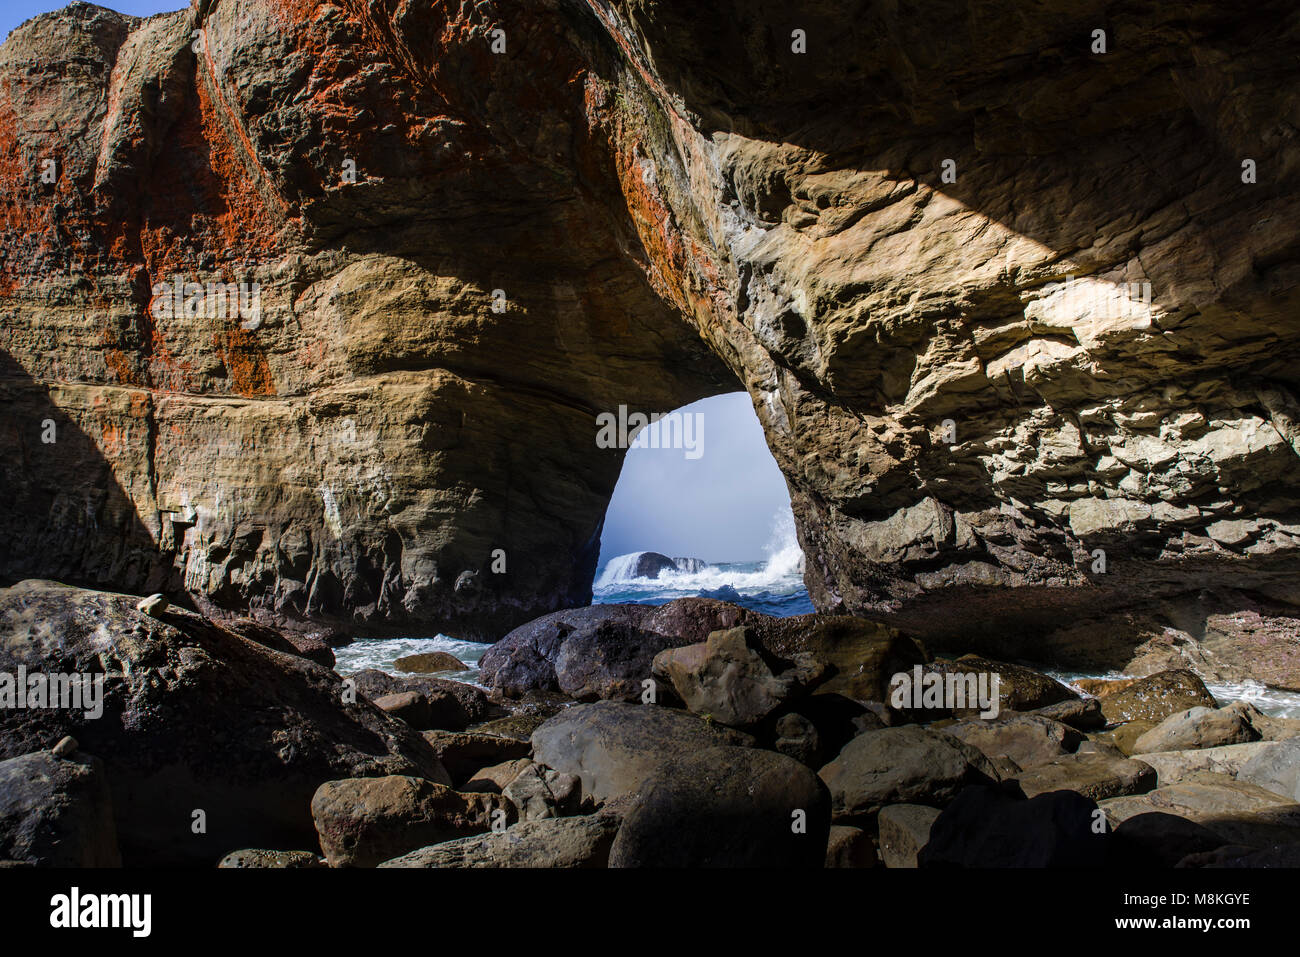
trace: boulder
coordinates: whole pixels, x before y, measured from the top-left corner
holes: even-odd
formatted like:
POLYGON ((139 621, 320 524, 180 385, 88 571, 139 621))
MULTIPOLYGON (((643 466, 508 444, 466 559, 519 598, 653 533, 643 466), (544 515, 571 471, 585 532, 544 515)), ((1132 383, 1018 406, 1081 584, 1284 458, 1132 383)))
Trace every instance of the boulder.
POLYGON ((991 720, 971 719, 957 722, 944 728, 947 733, 977 748, 991 759, 1007 757, 1022 769, 1047 762, 1064 754, 1073 753, 1084 739, 1082 733, 1067 725, 1035 714, 1015 714, 991 720))
POLYGON ((1140 760, 1156 770, 1159 786, 1177 783, 1201 772, 1210 772, 1236 777, 1243 766, 1252 759, 1277 746, 1278 742, 1256 741, 1247 743, 1182 751, 1150 752, 1140 754, 1140 760))
POLYGON ((1245 743, 1258 740, 1261 736, 1251 723, 1246 713, 1239 707, 1215 708, 1197 706, 1168 716, 1155 727, 1141 735, 1135 742, 1133 754, 1142 754, 1148 752, 1181 751, 1245 743))
POLYGON ((436 651, 420 653, 398 657, 394 662, 394 666, 398 671, 422 674, 445 672, 455 672, 469 670, 469 666, 447 652, 436 651))
POLYGON ((312 798, 311 811, 323 852, 331 867, 370 867, 418 848, 489 830, 498 821, 505 823, 513 819, 514 807, 499 795, 480 793, 466 794, 420 778, 396 775, 375 778, 361 778, 324 782, 312 798))
MULTIPOLYGON (((924 667, 925 673, 953 674, 998 675, 999 713, 1010 711, 1024 712, 1078 699, 1078 695, 1066 685, 1029 667, 994 660, 975 655, 964 655, 956 659, 937 659, 924 667)), ((954 718, 974 715, 979 711, 979 707, 970 706, 953 711, 954 718)), ((936 713, 927 709, 926 718, 934 717, 936 713)))
POLYGON ((332 649, 320 636, 286 630, 280 630, 250 617, 222 619, 222 625, 242 637, 278 651, 300 656, 332 669, 337 663, 332 649))
POLYGON ((577 813, 581 800, 581 781, 576 775, 547 768, 535 763, 531 763, 521 769, 502 789, 501 793, 516 808, 519 821, 531 821, 554 817, 560 817, 577 813))
POLYGON ((421 692, 407 691, 376 697, 373 702, 377 708, 406 722, 416 729, 428 729, 434 726, 430 702, 421 692))
POLYGON ((1240 844, 1252 846, 1300 841, 1300 806, 1284 797, 1252 784, 1209 772, 1202 772, 1175 784, 1161 787, 1146 794, 1113 798, 1098 802, 1114 828, 1121 827, 1124 821, 1139 814, 1158 812, 1175 815, 1204 826, 1219 836, 1225 844, 1240 844))
POLYGON ((578 817, 552 818, 516 824, 503 831, 462 838, 422 848, 379 864, 381 868, 600 868, 607 867, 610 850, 620 823, 617 816, 598 814, 578 817))
POLYGON ((457 786, 463 792, 482 792, 501 793, 520 773, 534 764, 530 758, 524 757, 481 768, 471 773, 463 783, 457 786))
POLYGON ((712 633, 705 643, 662 651, 653 661, 654 675, 666 678, 689 710, 732 727, 751 727, 802 695, 823 676, 825 669, 813 656, 802 654, 789 661, 775 658, 763 650, 747 626, 712 633))
POLYGON ((0 673, 14 673, 20 665, 29 671, 104 674, 102 716, 66 709, 0 709, 0 758, 39 750, 69 734, 105 764, 123 862, 129 866, 211 866, 233 847, 315 848, 317 840, 309 809, 312 796, 322 782, 345 777, 399 773, 449 782, 444 769, 419 733, 360 698, 350 701, 337 674, 299 656, 277 652, 235 634, 220 623, 174 607, 163 622, 139 613, 133 596, 71 588, 48 582, 26 582, 0 591, 0 673), (194 810, 206 811, 206 833, 192 831, 194 810))
POLYGON ((601 803, 636 791, 649 776, 671 760, 717 745, 753 746, 754 740, 746 734, 705 721, 685 712, 661 706, 602 702, 571 707, 546 721, 532 735, 534 760, 548 767, 580 777, 584 796, 601 803))
POLYGON ((610 604, 568 609, 545 615, 516 628, 485 651, 479 662, 481 681, 499 694, 513 698, 521 697, 533 691, 561 691, 554 663, 564 641, 576 632, 593 629, 601 623, 610 623, 626 629, 640 629, 643 620, 654 611, 650 606, 610 604))
POLYGON ((1062 791, 1025 798, 1012 788, 978 787, 965 790, 934 820, 927 843, 917 855, 921 868, 1097 868, 1106 864, 1110 835, 1104 818, 1097 814, 1097 803, 1076 792, 1062 791))
POLYGON ((865 831, 859 828, 845 825, 831 825, 829 832, 825 862, 825 868, 873 868, 876 863, 876 852, 870 837, 865 831))
POLYGON ((897 804, 882 808, 877 817, 880 856, 886 868, 913 869, 918 867, 918 853, 928 843, 931 828, 941 812, 936 808, 923 805, 897 804))
POLYGON ((529 742, 503 736, 474 731, 449 731, 433 730, 424 732, 423 736, 448 772, 453 783, 457 785, 469 779, 472 773, 486 766, 526 757, 531 753, 531 746, 529 742))
POLYGON ((254 849, 246 849, 232 852, 221 859, 217 866, 221 869, 303 869, 324 868, 328 866, 327 861, 314 853, 305 851, 285 851, 254 849))
POLYGON ((825 693, 837 693, 856 700, 886 701, 892 676, 926 661, 924 651, 916 641, 894 628, 859 617, 844 615, 811 614, 784 618, 756 618, 748 620, 755 640, 768 654, 781 659, 791 659, 798 655, 807 655, 829 666, 829 671, 819 690, 825 693))
POLYGON ((1157 723, 1178 712, 1196 707, 1217 708, 1217 703, 1199 677, 1188 669, 1177 669, 1158 673, 1123 685, 1116 690, 1101 689, 1098 695, 1107 724, 1113 724, 1142 720, 1157 723))
POLYGON ((780 717, 775 724, 773 750, 792 758, 809 767, 818 768, 822 763, 823 748, 816 727, 808 718, 796 713, 790 713, 780 717))
POLYGON ((610 867, 746 867, 819 868, 824 867, 831 821, 829 793, 813 771, 785 756, 758 749, 724 746, 707 748, 676 758, 647 777, 629 806, 610 853, 610 867))
POLYGON ((1294 801, 1300 801, 1300 738, 1290 738, 1276 743, 1273 747, 1262 750, 1248 759, 1240 768, 1237 774, 1238 780, 1256 785, 1294 801))
POLYGON ((394 676, 374 669, 368 669, 346 676, 358 692, 372 699, 392 694, 416 692, 424 695, 431 705, 431 720, 437 729, 460 730, 505 716, 506 712, 500 705, 492 701, 482 689, 464 682, 421 675, 394 676))
POLYGON ((1156 788, 1157 780, 1155 770, 1141 761, 1129 758, 1120 758, 1098 753, 1066 754, 1026 770, 1015 779, 1027 798, 1059 790, 1074 791, 1094 801, 1125 795, 1141 794, 1156 788))
POLYGON ((1224 839, 1214 831, 1190 819, 1161 811, 1149 811, 1126 818, 1114 830, 1113 852, 1112 864, 1123 868, 1142 867, 1173 867, 1189 855, 1211 851, 1224 845, 1224 839))
POLYGON ((819 687, 815 693, 798 701, 792 708, 791 713, 808 720, 816 730, 821 758, 819 766, 841 751, 850 740, 865 731, 877 730, 887 726, 878 713, 869 704, 879 708, 881 713, 888 715, 888 710, 880 703, 863 703, 833 692, 825 692, 819 687))
POLYGON ((889 804, 916 803, 940 807, 950 802, 965 787, 996 782, 1001 777, 991 762, 977 749, 943 732, 912 725, 864 732, 852 740, 836 758, 821 769, 819 775, 830 791, 834 816, 837 821, 868 816, 889 804))
POLYGON ((713 631, 729 629, 746 623, 758 621, 776 621, 770 617, 732 603, 711 598, 688 597, 673 600, 654 609, 641 621, 640 626, 646 630, 673 637, 682 645, 704 642, 713 631))
POLYGON ((645 690, 645 682, 651 678, 652 664, 658 654, 681 643, 676 639, 614 620, 607 620, 576 629, 561 642, 553 662, 557 686, 560 692, 577 701, 612 700, 634 702, 641 700, 645 690))
POLYGON ((121 865, 109 786, 103 762, 80 751, 61 757, 46 751, 26 754, 0 761, 0 858, 43 867, 75 868, 90 867, 117 867, 121 865))
POLYGON ((1090 698, 1072 698, 1039 708, 1033 710, 1033 714, 1060 722, 1081 731, 1090 731, 1104 727, 1106 723, 1098 699, 1090 698))

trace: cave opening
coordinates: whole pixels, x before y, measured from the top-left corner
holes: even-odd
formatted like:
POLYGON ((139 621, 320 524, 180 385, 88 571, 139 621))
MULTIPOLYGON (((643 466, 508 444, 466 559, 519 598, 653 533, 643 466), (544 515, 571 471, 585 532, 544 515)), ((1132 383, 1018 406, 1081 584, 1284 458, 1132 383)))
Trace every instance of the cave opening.
POLYGON ((803 580, 803 556, 795 534, 788 487, 768 447, 750 398, 745 392, 729 392, 690 403, 633 432, 619 478, 606 511, 592 603, 632 602, 658 605, 679 597, 698 596, 718 598, 781 617, 813 611, 803 580))

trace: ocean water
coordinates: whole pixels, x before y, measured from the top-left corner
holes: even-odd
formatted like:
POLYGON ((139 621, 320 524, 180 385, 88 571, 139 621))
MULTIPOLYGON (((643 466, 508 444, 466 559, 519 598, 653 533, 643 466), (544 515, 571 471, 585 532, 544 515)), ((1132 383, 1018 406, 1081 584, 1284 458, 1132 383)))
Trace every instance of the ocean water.
MULTIPOLYGON (((1242 683, 1218 683, 1206 682, 1206 686, 1221 707, 1240 700, 1248 702, 1265 714, 1276 717, 1300 718, 1300 693, 1271 688, 1257 682, 1248 680, 1242 683)), ((1057 680, 1070 685, 1075 679, 1088 678, 1111 679, 1137 677, 1116 672, 1106 673, 1089 673, 1070 671, 1049 671, 1044 672, 1057 680)))
POLYGON ((760 561, 732 563, 712 563, 693 557, 677 558, 677 570, 665 569, 655 578, 637 578, 630 575, 642 551, 611 558, 599 569, 593 587, 593 604, 630 603, 660 605, 681 597, 708 597, 722 599, 775 617, 786 617, 809 613, 814 609, 803 582, 804 558, 797 541, 792 521, 788 515, 778 520, 764 558, 760 561))
MULTIPOLYGON (((656 579, 633 578, 629 575, 642 551, 612 558, 598 570, 593 587, 593 604, 628 603, 659 605, 681 597, 701 596, 721 599, 781 618, 815 611, 803 583, 803 558, 790 519, 778 520, 763 560, 737 563, 710 563, 694 557, 682 557, 676 571, 664 569, 656 579)), ((490 645, 456 639, 442 634, 430 637, 362 638, 335 650, 338 672, 345 674, 369 668, 397 674, 394 662, 399 656, 444 650, 471 667, 469 671, 443 672, 439 676, 481 685, 478 661, 490 645)))

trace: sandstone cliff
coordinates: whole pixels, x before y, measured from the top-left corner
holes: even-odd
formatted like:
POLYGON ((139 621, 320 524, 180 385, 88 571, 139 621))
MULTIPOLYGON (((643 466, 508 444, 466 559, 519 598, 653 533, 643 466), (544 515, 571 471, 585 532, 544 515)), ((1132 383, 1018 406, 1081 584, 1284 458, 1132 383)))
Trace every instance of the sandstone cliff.
POLYGON ((82 4, 27 22, 0 49, 0 306, 6 422, 1 438, 3 578, 37 575, 138 590, 186 590, 200 605, 377 628, 439 628, 491 639, 540 612, 588 601, 602 518, 623 454, 594 445, 594 416, 622 405, 657 412, 740 385, 749 392, 792 494, 810 591, 818 608, 890 617, 941 642, 959 637, 1017 647, 1099 634, 1135 642, 1173 627, 1197 635, 1226 611, 1287 622, 1294 613, 1300 510, 1293 482, 1300 445, 1295 356, 1300 327, 1298 11, 1278 1, 1228 11, 1212 4, 1050 3, 1012 10, 959 0, 897 5, 719 0, 705 9, 649 0, 543 0, 412 5, 393 1, 205 0, 187 11, 139 20, 82 4), (257 282, 260 319, 157 313, 159 282, 257 282))

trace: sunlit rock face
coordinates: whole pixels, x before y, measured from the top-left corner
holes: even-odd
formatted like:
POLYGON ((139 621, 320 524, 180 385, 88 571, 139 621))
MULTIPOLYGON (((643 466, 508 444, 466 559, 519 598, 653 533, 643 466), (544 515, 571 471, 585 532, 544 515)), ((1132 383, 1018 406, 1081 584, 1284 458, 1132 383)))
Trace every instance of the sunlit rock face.
POLYGON ((546 610, 588 601, 602 519, 623 451, 597 447, 595 417, 622 405, 653 413, 743 384, 790 486, 812 597, 820 609, 887 616, 930 637, 1020 650, 1091 639, 1134 643, 1235 611, 1289 620, 1297 594, 1297 335, 1300 331, 1297 60, 1300 14, 1292 6, 1036 5, 719 2, 705 10, 645 0, 429 4, 218 1, 142 21, 82 5, 26 23, 0 50, 0 207, 5 402, 3 573, 186 592, 207 607, 384 629, 435 628, 486 638, 546 610), (185 283, 257 283, 257 318, 188 305, 185 283))

